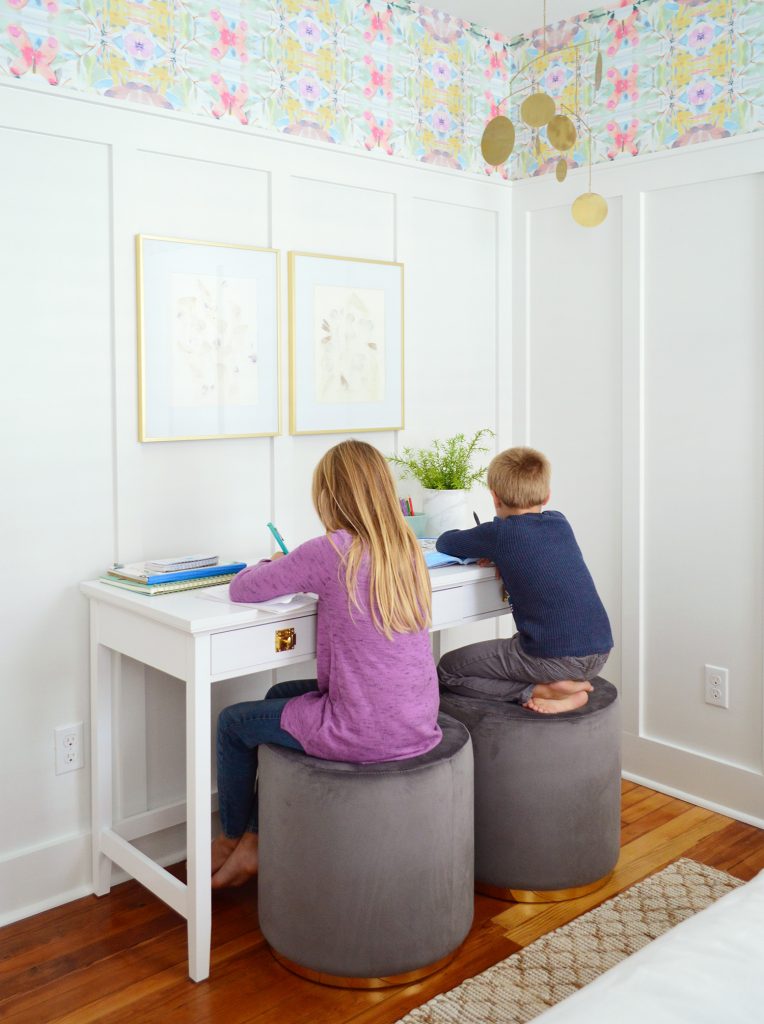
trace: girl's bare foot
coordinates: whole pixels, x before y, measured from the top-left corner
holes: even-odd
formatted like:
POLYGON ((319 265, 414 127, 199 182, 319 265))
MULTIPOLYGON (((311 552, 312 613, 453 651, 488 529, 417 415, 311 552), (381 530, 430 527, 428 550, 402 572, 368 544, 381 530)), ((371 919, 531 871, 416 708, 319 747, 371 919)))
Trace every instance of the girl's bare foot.
POLYGON ((532 696, 551 700, 558 699, 580 692, 593 692, 593 685, 588 681, 563 680, 554 682, 537 684, 534 689, 532 696))
POLYGON ((215 874, 222 866, 235 849, 238 844, 239 838, 230 839, 221 834, 212 842, 211 851, 211 874, 215 874))
POLYGON ((258 834, 247 832, 239 839, 233 851, 220 868, 212 877, 211 886, 213 890, 243 885, 257 874, 258 868, 258 834))
POLYGON ((523 707, 540 713, 553 714, 574 710, 584 706, 588 701, 588 693, 582 690, 570 695, 554 699, 533 696, 523 707))

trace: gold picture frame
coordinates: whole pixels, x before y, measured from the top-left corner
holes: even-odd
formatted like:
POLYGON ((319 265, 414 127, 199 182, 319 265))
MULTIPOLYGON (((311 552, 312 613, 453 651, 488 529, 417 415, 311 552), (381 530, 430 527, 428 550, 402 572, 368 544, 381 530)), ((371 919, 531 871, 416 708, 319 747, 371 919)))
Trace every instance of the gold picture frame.
POLYGON ((404 264, 397 262, 297 251, 288 252, 290 433, 294 435, 368 432, 403 429, 405 418, 404 365, 404 264))
POLYGON ((280 285, 280 252, 276 249, 138 233, 135 240, 138 343, 138 437, 140 442, 156 442, 266 437, 281 434, 280 285))

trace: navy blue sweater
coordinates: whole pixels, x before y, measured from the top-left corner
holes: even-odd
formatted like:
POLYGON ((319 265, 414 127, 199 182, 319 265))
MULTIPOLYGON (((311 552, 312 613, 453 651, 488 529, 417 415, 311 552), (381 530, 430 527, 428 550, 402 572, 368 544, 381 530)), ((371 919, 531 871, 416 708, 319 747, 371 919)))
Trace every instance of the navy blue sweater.
POLYGON ((495 563, 500 572, 510 598, 522 648, 528 655, 539 657, 583 656, 611 651, 613 643, 609 620, 568 521, 561 512, 547 511, 540 513, 527 513, 499 518, 471 529, 447 531, 437 539, 437 550, 462 558, 486 558, 495 563))

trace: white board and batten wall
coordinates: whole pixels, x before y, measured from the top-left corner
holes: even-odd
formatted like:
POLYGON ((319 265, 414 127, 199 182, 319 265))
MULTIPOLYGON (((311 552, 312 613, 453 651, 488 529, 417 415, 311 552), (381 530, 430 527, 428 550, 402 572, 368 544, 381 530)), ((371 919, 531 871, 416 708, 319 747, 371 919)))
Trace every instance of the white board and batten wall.
MULTIPOLYGON (((386 452, 489 426, 499 447, 528 442, 548 452, 554 465, 552 505, 568 514, 613 621, 617 647, 605 672, 621 689, 624 705, 624 764, 627 775, 751 821, 764 823, 762 672, 762 247, 764 138, 757 136, 595 168, 594 187, 608 196, 611 216, 597 231, 583 231, 570 220, 569 202, 586 184, 576 171, 563 186, 545 178, 511 185, 381 157, 36 90, 3 85, 0 89, 0 179, 5 199, 0 269, 6 362, 1 386, 6 441, 0 530, 6 547, 3 620, 0 770, 4 779, 0 839, 0 924, 90 891, 88 769, 54 775, 53 729, 88 717, 87 606, 76 585, 111 563, 211 547, 233 557, 254 558, 268 551, 264 522, 275 520, 292 546, 320 531, 308 497, 312 467, 339 435, 142 444, 137 441, 136 325, 134 235, 141 233, 278 248, 282 254, 282 424, 287 425, 286 252, 291 249, 404 262, 406 430, 365 436, 386 452), (703 664, 730 668, 730 709, 711 708, 702 701, 703 664)), ((115 806, 126 816, 183 799, 183 693, 178 682, 125 660, 117 688, 119 730, 115 806)), ((216 685, 213 708, 263 693, 270 676, 216 685)), ((444 649, 507 629, 483 623, 448 633, 444 649)), ((183 844, 173 831, 150 851, 171 861, 183 844)), ((482 518, 491 514, 487 494, 476 489, 473 504, 482 518)))
POLYGON ((554 465, 552 504, 568 513, 612 618, 617 646, 604 674, 621 679, 624 720, 624 766, 627 777, 762 826, 764 822, 764 713, 763 561, 764 507, 764 132, 759 134, 594 168, 592 186, 609 200, 609 217, 601 227, 583 232, 570 217, 570 201, 587 187, 586 171, 573 172, 562 186, 549 177, 521 182, 513 186, 513 442, 535 445, 548 453, 554 465), (704 699, 704 665, 729 669, 729 709, 707 705, 704 699))
MULTIPOLYGON (((77 583, 99 575, 113 560, 130 561, 201 549, 252 560, 271 550, 265 522, 276 521, 291 547, 321 531, 310 504, 310 478, 316 460, 343 435, 288 436, 286 252, 298 250, 405 263, 405 430, 362 435, 385 452, 488 426, 508 445, 511 409, 497 397, 510 394, 510 323, 508 291, 511 225, 507 184, 407 162, 122 106, 12 86, 0 87, 0 187, 5 198, 0 270, 5 358, 1 408, 6 442, 0 529, 6 551, 2 606, 0 768, 4 783, 0 835, 0 924, 89 892, 89 751, 84 771, 54 774, 54 727, 88 721, 88 609, 77 583), (282 436, 267 438, 140 444, 137 439, 136 307, 134 239, 137 233, 278 248, 281 256, 282 436)), ((125 660, 117 689, 119 732, 115 803, 120 815, 132 814, 184 798, 183 687, 172 679, 125 660)), ((269 676, 216 685, 214 710, 232 701, 263 695, 269 676)), ((497 634, 494 623, 453 631, 444 647, 497 634)), ((172 860, 182 850, 183 836, 172 833, 151 852, 172 860)), ((486 492, 475 491, 475 509, 485 518, 492 508, 486 492)))

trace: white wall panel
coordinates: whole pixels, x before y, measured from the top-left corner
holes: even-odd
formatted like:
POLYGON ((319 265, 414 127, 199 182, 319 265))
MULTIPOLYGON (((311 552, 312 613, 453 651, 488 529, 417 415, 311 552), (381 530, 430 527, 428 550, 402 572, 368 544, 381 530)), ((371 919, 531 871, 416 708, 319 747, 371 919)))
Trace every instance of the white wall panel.
MULTIPOLYGON (((498 217, 495 211, 417 197, 411 204, 410 236, 407 240, 406 367, 407 422, 398 444, 417 448, 463 431, 468 437, 481 428, 497 429, 497 259, 498 217)), ((491 499, 484 488, 476 488, 469 500, 482 520, 492 515, 491 499)), ((414 481, 400 484, 417 496, 422 492, 414 481)), ((482 457, 489 462, 496 442, 488 438, 485 443, 491 450, 482 457)), ((471 525, 471 514, 463 525, 471 525)))
POLYGON ((596 169, 594 187, 609 199, 609 218, 597 230, 580 230, 569 217, 568 204, 587 182, 586 169, 572 172, 563 186, 551 179, 520 182, 513 191, 513 328, 515 441, 526 439, 553 455, 553 502, 570 516, 616 628, 617 648, 604 674, 610 676, 620 656, 626 777, 760 825, 764 823, 764 785, 762 536, 764 516, 764 420, 762 328, 764 321, 764 254, 760 226, 764 218, 764 135, 743 140, 684 150, 596 169), (727 711, 704 704, 703 667, 707 663, 730 670, 730 706, 727 711))
MULTIPOLYGON (((120 335, 120 363, 131 384, 123 396, 119 500, 121 533, 133 543, 119 553, 123 562, 209 548, 224 557, 246 560, 260 550, 259 537, 271 515, 271 440, 262 438, 139 444, 135 430, 136 343, 134 330, 120 335)), ((126 276, 132 281, 134 235, 141 233, 233 244, 271 247, 269 171, 191 156, 139 150, 116 154, 124 171, 116 200, 122 204, 123 217, 118 238, 126 276)), ((170 679, 154 671, 147 673, 145 711, 147 726, 147 801, 150 807, 184 796, 184 691, 170 679)), ((127 797, 131 794, 128 766, 123 769, 127 797)), ((141 694, 134 690, 136 710, 141 704, 141 694)))
POLYGON ((3 441, 0 535, 3 541, 3 585, 0 597, 3 642, 0 646, 0 689, 3 712, 0 718, 0 775, 3 779, 0 851, 33 845, 54 836, 88 827, 89 792, 87 772, 54 776, 54 728, 88 718, 88 610, 76 587, 80 578, 93 576, 112 558, 113 540, 109 167, 107 147, 21 131, 0 130, 0 190, 9 200, 3 204, 3 243, 0 247, 0 305, 3 311, 3 372, 0 376, 0 419, 3 441))
POLYGON ((676 746, 702 751, 711 757, 752 768, 761 767, 762 675, 762 487, 764 472, 762 393, 763 252, 760 239, 764 213, 764 175, 759 174, 651 191, 645 202, 645 663, 642 722, 645 734, 676 746), (726 711, 703 703, 703 664, 727 667, 730 673, 730 708, 726 711))
MULTIPOLYGON (((269 177, 267 170, 209 159, 199 155, 154 152, 140 149, 134 152, 131 162, 133 213, 135 232, 266 247, 270 246, 269 177)), ((129 195, 119 197, 129 201, 129 195)))
POLYGON ((289 202, 288 223, 278 225, 288 234, 290 247, 304 251, 371 259, 395 260, 395 193, 377 190, 358 185, 337 184, 329 181, 295 175, 289 178, 289 202))
MULTIPOLYGON (((282 184, 283 193, 281 205, 276 212, 273 228, 286 255, 287 250, 312 252, 393 261, 397 259, 395 244, 395 193, 350 183, 346 184, 301 174, 289 176, 282 184)), ((349 435, 339 434, 291 436, 287 433, 274 442, 275 505, 278 509, 278 525, 287 544, 292 547, 323 531, 311 502, 311 481, 314 467, 325 451, 349 435)), ((387 453, 395 450, 395 433, 390 431, 373 431, 357 435, 387 453)), ((284 358, 284 376, 288 378, 288 359, 284 358)), ((285 416, 284 430, 288 431, 288 421, 285 416)))
POLYGON ((552 463, 551 500, 547 508, 561 510, 570 521, 611 622, 616 645, 603 674, 615 684, 620 685, 621 508, 621 348, 619 339, 621 319, 621 255, 622 233, 620 201, 611 201, 608 219, 597 232, 584 232, 573 220, 567 206, 555 206, 528 214, 527 274, 529 279, 525 374, 517 382, 524 395, 519 405, 527 430, 525 442, 545 453, 552 463))
MULTIPOLYGON (((120 516, 129 535, 140 539, 139 551, 122 551, 122 561, 159 556, 160 552, 194 550, 210 547, 238 558, 252 552, 253 531, 270 518, 270 442, 263 438, 143 444, 123 437, 123 443, 132 449, 120 495, 120 516), (140 488, 141 501, 133 501, 131 482, 140 488), (140 520, 133 531, 128 530, 126 520, 140 520)), ((117 242, 130 249, 130 264, 134 234, 143 233, 265 247, 270 245, 269 176, 265 171, 205 160, 139 152, 130 157, 130 181, 118 198, 130 209, 128 231, 117 242)), ((128 367, 135 358, 135 338, 132 332, 124 339, 123 366, 128 367)), ((129 401, 131 422, 136 403, 129 401)))
MULTIPOLYGON (((469 437, 483 427, 497 432, 497 270, 499 221, 496 211, 418 197, 412 201, 407 235, 406 370, 407 424, 399 439, 399 449, 405 446, 426 447, 433 438, 446 439, 460 431, 469 437)), ((492 621, 446 630, 441 637, 441 652, 496 637, 496 623, 492 621)), ((469 495, 463 527, 471 527, 473 509, 483 522, 494 514, 486 487, 476 486, 469 495)), ((410 478, 399 483, 400 493, 411 493, 416 507, 421 509, 422 487, 410 478)), ((485 466, 495 452, 496 439, 485 439, 488 451, 479 457, 485 466)))

